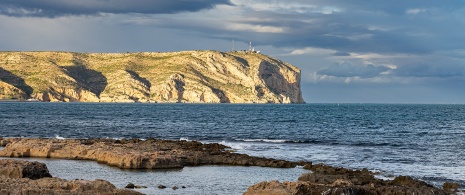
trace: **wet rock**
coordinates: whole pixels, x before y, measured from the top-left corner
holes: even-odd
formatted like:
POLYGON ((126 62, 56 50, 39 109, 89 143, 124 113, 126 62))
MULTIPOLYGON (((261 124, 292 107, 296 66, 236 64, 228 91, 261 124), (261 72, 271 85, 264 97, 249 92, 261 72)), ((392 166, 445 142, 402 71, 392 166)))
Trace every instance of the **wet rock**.
POLYGON ((162 185, 158 185, 159 190, 160 189, 163 189, 168 188, 166 186, 162 185))
POLYGON ((126 185, 125 188, 132 189, 134 189, 136 186, 132 183, 130 183, 126 185))
POLYGON ((176 186, 172 187, 173 191, 174 190, 180 189, 176 186))
POLYGON ((180 187, 183 188, 183 189, 187 187, 185 186, 180 187))
POLYGON ((393 181, 389 182, 393 185, 408 187, 418 188, 419 187, 434 187, 431 185, 427 184, 427 183, 422 181, 416 180, 408 176, 398 176, 393 181))
POLYGON ((443 184, 443 189, 448 192, 458 192, 458 189, 462 186, 458 183, 447 182, 443 184))

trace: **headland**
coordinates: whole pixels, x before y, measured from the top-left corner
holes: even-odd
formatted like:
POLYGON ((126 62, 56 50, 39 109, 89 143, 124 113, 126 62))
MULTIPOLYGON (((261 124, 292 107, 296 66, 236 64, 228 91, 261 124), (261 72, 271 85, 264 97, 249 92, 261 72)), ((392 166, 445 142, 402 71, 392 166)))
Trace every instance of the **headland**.
POLYGON ((0 52, 0 99, 13 100, 28 100, 50 102, 142 102, 165 103, 304 103, 300 87, 301 73, 297 67, 274 58, 262 54, 251 52, 186 51, 178 52, 99 53, 48 52, 0 52))

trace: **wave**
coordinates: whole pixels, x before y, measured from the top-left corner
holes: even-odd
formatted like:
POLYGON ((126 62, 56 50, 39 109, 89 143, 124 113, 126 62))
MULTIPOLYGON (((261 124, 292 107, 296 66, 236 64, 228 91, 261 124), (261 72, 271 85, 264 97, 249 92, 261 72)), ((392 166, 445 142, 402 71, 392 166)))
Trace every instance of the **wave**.
POLYGON ((55 138, 60 140, 64 140, 65 138, 60 136, 56 134, 55 137, 55 138))
POLYGON ((295 140, 277 139, 236 139, 233 141, 244 142, 256 142, 273 143, 318 143, 318 141, 299 140, 295 140))
POLYGON ((285 143, 290 141, 288 140, 281 140, 275 139, 277 140, 271 139, 236 139, 236 141, 251 142, 261 142, 276 143, 285 143))
POLYGON ((193 140, 191 140, 187 137, 182 137, 178 140, 183 141, 191 142, 193 140))

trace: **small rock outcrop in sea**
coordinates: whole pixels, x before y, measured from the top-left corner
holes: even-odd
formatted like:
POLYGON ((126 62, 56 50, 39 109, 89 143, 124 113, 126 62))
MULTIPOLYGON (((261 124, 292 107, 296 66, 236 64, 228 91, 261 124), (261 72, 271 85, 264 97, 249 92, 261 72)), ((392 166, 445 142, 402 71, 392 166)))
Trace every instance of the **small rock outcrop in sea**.
POLYGON ((45 164, 37 162, 22 161, 14 160, 0 159, 0 194, 11 194, 26 195, 30 194, 45 195, 58 195, 91 194, 132 195, 141 194, 141 193, 129 190, 118 189, 108 181, 96 179, 95 181, 81 180, 72 180, 72 181, 51 177, 45 164))
POLYGON ((30 98, 47 102, 183 102, 206 103, 303 103, 300 85, 301 73, 297 67, 262 54, 245 52, 190 51, 164 53, 154 52, 124 53, 86 53, 64 52, 0 52, 0 99, 8 99, 25 100, 30 98))
POLYGON ((143 140, 136 139, 126 140, 100 139, 68 139, 62 140, 56 139, 34 138, 4 138, 1 142, 8 143, 3 150, 0 150, 0 156, 5 157, 32 157, 87 160, 91 160, 125 169, 154 169, 181 168, 185 166, 216 165, 231 165, 254 166, 270 167, 289 168, 305 164, 295 162, 257 157, 234 153, 225 146, 217 143, 209 144, 204 144, 199 142, 177 141, 151 139, 143 140))
POLYGON ((440 195, 453 194, 447 191, 439 189, 422 181, 416 180, 406 176, 400 176, 391 181, 386 181, 375 178, 373 173, 365 169, 361 170, 351 170, 343 168, 337 168, 320 164, 304 166, 313 172, 302 174, 296 182, 264 181, 249 187, 243 195, 319 195, 323 194, 328 195, 338 195, 342 194, 349 195, 411 195, 415 194, 430 195, 440 195))

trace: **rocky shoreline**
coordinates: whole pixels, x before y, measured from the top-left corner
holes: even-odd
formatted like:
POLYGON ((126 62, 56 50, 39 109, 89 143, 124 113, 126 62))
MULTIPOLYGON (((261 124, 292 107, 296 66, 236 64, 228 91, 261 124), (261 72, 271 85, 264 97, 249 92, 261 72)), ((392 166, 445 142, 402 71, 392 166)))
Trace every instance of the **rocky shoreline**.
POLYGON ((109 182, 104 180, 96 179, 94 181, 84 180, 66 180, 54 177, 50 174, 45 164, 37 162, 22 161, 18 160, 0 159, 0 194, 19 194, 23 195, 30 194, 52 194, 56 195, 65 194, 69 195, 76 194, 90 194, 135 195, 142 194, 135 191, 124 189, 117 189, 114 185, 109 182))
POLYGON ((181 168, 185 166, 218 165, 251 166, 273 167, 280 168, 288 168, 305 165, 305 162, 293 162, 266 158, 247 156, 249 155, 235 153, 226 146, 217 143, 205 144, 194 141, 181 141, 150 139, 145 140, 135 139, 124 140, 104 139, 58 139, 36 138, 5 138, 1 140, 1 145, 6 147, 0 153, 0 157, 32 157, 83 160, 90 160, 124 169, 162 169, 181 168))
MULTIPOLYGON (((442 190, 424 182, 405 176, 400 176, 391 181, 386 181, 375 178, 375 173, 365 170, 353 170, 342 168, 338 168, 320 164, 314 165, 310 162, 295 162, 250 156, 235 153, 226 146, 217 143, 205 144, 194 141, 179 141, 152 139, 143 140, 135 139, 114 140, 110 139, 58 139, 36 138, 0 138, 0 145, 4 147, 0 152, 0 157, 32 157, 83 160, 91 160, 125 169, 156 169, 179 168, 186 166, 217 165, 253 166, 284 168, 303 166, 310 172, 304 174, 295 182, 264 181, 249 187, 244 194, 248 195, 257 194, 405 194, 455 194, 461 186, 454 183, 445 183, 442 190)), ((105 192, 104 194, 138 194, 138 192, 118 189, 109 182, 102 180, 89 181, 85 180, 69 181, 51 177, 44 164, 24 161, 0 160, 0 185, 2 190, 0 194, 83 194, 105 192)))

